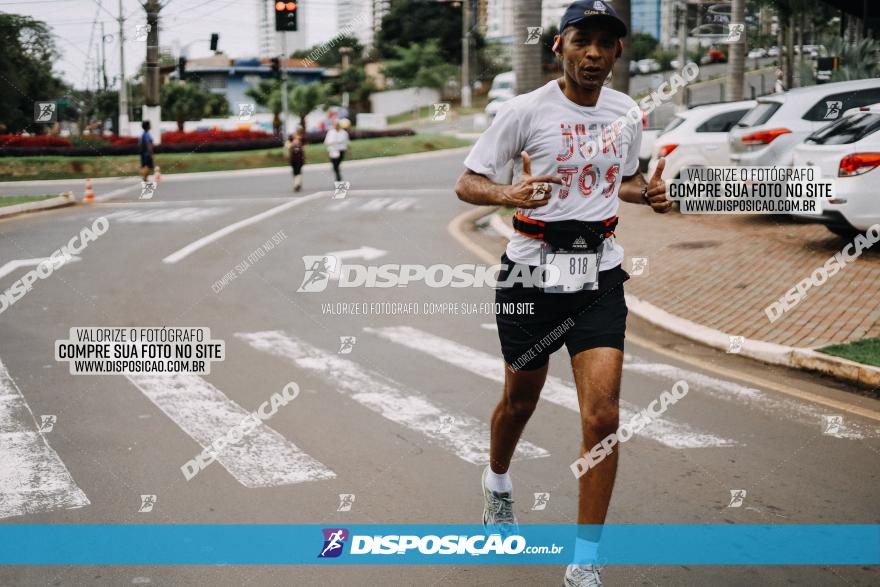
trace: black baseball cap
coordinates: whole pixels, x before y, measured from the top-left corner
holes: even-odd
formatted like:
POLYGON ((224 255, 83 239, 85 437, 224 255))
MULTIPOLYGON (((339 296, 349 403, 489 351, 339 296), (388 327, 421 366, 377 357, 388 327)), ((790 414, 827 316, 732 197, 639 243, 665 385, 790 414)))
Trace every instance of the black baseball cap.
POLYGON ((620 37, 625 37, 628 32, 626 24, 620 18, 607 0, 579 0, 569 5, 562 17, 559 29, 560 35, 567 26, 581 24, 589 21, 602 21, 613 32, 620 37))

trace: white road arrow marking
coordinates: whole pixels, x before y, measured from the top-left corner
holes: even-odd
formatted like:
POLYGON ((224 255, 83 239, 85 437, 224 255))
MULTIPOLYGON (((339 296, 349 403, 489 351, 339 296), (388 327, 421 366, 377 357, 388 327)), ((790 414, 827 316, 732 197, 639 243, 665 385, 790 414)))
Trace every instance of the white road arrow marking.
MULTIPOLYGON (((328 252, 322 256, 332 256, 339 260, 362 258, 369 261, 379 258, 387 254, 387 251, 367 246, 361 246, 360 248, 340 251, 328 252)), ((341 267, 341 263, 336 263, 329 275, 329 280, 338 280, 340 275, 341 267)))
MULTIPOLYGON (((24 259, 10 261, 1 266, 0 267, 0 279, 17 269, 24 267, 36 266, 50 258, 47 257, 40 258, 24 259)), ((81 261, 80 257, 75 255, 71 255, 63 258, 63 262, 59 266, 59 267, 72 262, 81 261)))

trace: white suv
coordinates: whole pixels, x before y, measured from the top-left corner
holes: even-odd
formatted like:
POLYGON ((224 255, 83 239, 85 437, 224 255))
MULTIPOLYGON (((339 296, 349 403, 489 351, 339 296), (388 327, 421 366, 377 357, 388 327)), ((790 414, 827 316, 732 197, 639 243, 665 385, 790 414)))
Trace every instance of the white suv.
POLYGON ((758 98, 756 106, 744 116, 729 134, 730 157, 732 164, 746 166, 790 166, 792 149, 808 136, 830 122, 838 119, 847 110, 880 102, 880 79, 861 80, 823 84, 795 89, 785 93, 758 98))
POLYGON ((729 165, 729 155, 727 138, 729 130, 757 103, 752 100, 736 102, 724 103, 699 106, 677 114, 655 140, 651 160, 648 166, 649 175, 654 173, 659 157, 666 157, 666 163, 663 175, 663 179, 676 179, 683 167, 696 167, 725 166, 729 165))
POLYGON ((831 200, 822 200, 820 216, 811 215, 812 219, 823 223, 834 233, 845 236, 851 236, 880 222, 880 201, 877 196, 880 183, 880 171, 875 170, 880 166, 880 104, 847 112, 844 117, 811 135, 805 142, 794 149, 793 162, 795 166, 818 166, 822 178, 833 178, 835 194, 831 200))

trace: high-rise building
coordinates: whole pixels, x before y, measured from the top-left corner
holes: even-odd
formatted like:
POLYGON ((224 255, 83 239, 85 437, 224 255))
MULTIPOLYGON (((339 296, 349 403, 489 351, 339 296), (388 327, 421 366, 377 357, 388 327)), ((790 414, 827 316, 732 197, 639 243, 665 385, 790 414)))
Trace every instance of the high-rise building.
POLYGON ((661 39, 662 9, 661 5, 664 3, 660 0, 631 0, 631 26, 632 32, 639 32, 648 34, 659 40, 661 39))
POLYGON ((486 34, 486 39, 494 39, 512 41, 514 34, 513 18, 514 6, 514 0, 488 0, 487 5, 486 34))

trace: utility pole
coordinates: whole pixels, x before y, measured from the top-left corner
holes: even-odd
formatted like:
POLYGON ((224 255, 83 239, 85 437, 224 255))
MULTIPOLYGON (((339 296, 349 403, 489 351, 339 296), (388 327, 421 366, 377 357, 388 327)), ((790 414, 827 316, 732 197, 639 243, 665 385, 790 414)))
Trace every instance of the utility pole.
POLYGON ((144 81, 144 103, 142 119, 149 120, 154 131, 154 142, 157 144, 161 142, 161 134, 160 130, 161 120, 159 65, 159 34, 158 19, 161 6, 158 0, 148 0, 144 6, 147 16, 147 46, 144 81))
POLYGON ((118 18, 119 30, 120 70, 120 87, 118 97, 119 110, 118 125, 118 136, 128 136, 129 126, 127 84, 125 73, 125 60, 124 47, 125 43, 124 28, 124 21, 122 4, 122 0, 118 0, 118 6, 119 14, 118 18))
POLYGON ((105 92, 107 90, 108 80, 106 70, 106 55, 105 44, 106 38, 104 26, 104 22, 101 20, 101 64, 102 88, 105 92))
POLYGON ((470 0, 462 0, 462 52, 461 107, 466 108, 471 107, 471 97, 470 74, 469 68, 470 62, 470 40, 471 36, 470 25, 470 0))
MULTIPOLYGON (((744 28, 739 39, 733 40, 729 44, 726 87, 726 92, 725 96, 728 101, 738 101, 744 98, 744 68, 745 62, 746 32, 744 28)), ((738 24, 744 27, 745 5, 745 0, 732 0, 730 25, 738 24)))
POLYGON ((286 32, 281 32, 281 45, 282 53, 280 61, 282 84, 282 140, 286 140, 287 135, 288 109, 288 79, 286 63, 287 59, 286 36, 286 32))
MULTIPOLYGON (((679 43, 678 52, 679 67, 684 67, 687 62, 687 39, 688 35, 687 26, 687 4, 686 0, 682 0, 677 4, 678 14, 678 39, 679 43)), ((681 111, 687 109, 687 88, 682 88, 676 95, 677 110, 681 111)))
MULTIPOLYGON (((350 61, 353 50, 351 47, 344 46, 339 48, 339 52, 341 57, 341 71, 344 72, 348 70, 350 66, 350 61)), ((342 98, 342 107, 349 111, 350 101, 350 96, 348 91, 343 91, 342 98)))

